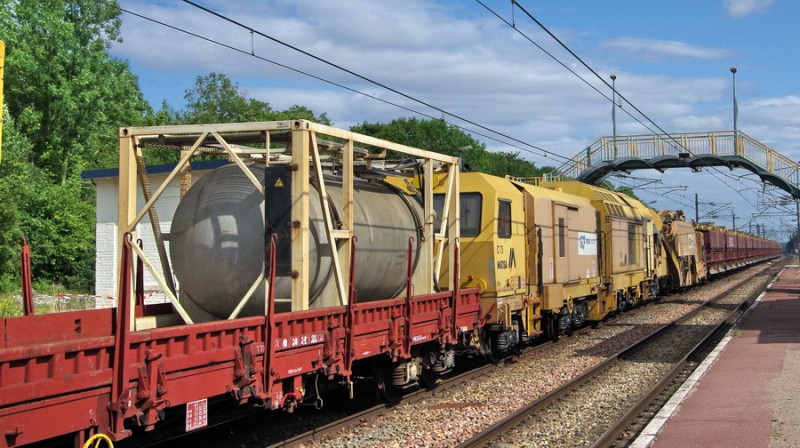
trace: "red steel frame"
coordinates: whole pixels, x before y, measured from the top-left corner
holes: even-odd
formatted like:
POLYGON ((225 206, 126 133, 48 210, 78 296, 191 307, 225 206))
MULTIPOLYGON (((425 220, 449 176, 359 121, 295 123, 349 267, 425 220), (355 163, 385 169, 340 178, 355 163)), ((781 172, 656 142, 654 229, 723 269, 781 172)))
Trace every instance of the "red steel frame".
POLYGON ((23 315, 28 316, 34 314, 34 307, 30 260, 30 249, 24 236, 21 240, 23 246, 21 256, 21 290, 23 302, 23 315))
MULTIPOLYGON (((131 435, 122 422, 132 418, 145 429, 155 429, 161 410, 206 398, 227 394, 244 402, 250 397, 262 398, 273 410, 299 398, 294 391, 302 387, 302 375, 317 372, 348 376, 354 361, 377 356, 409 357, 412 346, 432 341, 447 343, 457 338, 459 330, 473 330, 479 322, 478 289, 464 289, 375 302, 357 303, 323 309, 275 314, 272 305, 268 315, 131 332, 131 314, 137 312, 123 293, 117 309, 101 309, 0 319, 0 426, 3 432, 0 447, 18 446, 67 434, 75 434, 76 446, 95 432, 107 433, 116 441, 131 435)), ((124 241, 121 269, 121 291, 130 291, 133 258, 129 240, 124 241)))
MULTIPOLYGON (((228 394, 241 403, 257 399, 271 409, 290 409, 303 399, 303 381, 306 374, 338 377, 349 383, 355 362, 382 356, 396 361, 408 359, 428 342, 445 347, 459 340, 459 333, 475 331, 479 321, 478 289, 458 290, 458 159, 300 120, 278 122, 127 128, 120 128, 119 226, 122 257, 120 267, 118 308, 34 315, 27 243, 22 252, 24 316, 0 320, 0 447, 17 446, 74 433, 76 446, 93 433, 107 433, 114 441, 130 437, 132 426, 147 430, 156 429, 165 409, 228 394), (247 172, 242 158, 256 151, 269 161, 273 143, 292 153, 292 195, 299 203, 292 210, 292 253, 308 253, 310 177, 317 176, 321 197, 326 199, 317 134, 343 142, 327 151, 343 165, 345 215, 340 224, 325 221, 329 239, 347 241, 350 257, 334 265, 340 305, 309 310, 306 257, 292 257, 292 312, 276 314, 274 290, 271 286, 264 315, 196 324, 136 330, 134 318, 171 313, 174 306, 186 323, 191 321, 176 299, 169 294, 170 304, 144 306, 143 275, 145 265, 154 272, 132 233, 169 183, 165 181, 153 193, 142 165, 142 147, 150 145, 160 150, 163 138, 172 139, 169 148, 181 151, 181 160, 167 177, 175 178, 202 149, 235 161, 247 172), (422 231, 425 241, 415 273, 408 272, 405 297, 373 302, 358 299, 353 282, 356 254, 352 212, 355 144, 397 151, 422 160, 424 217, 422 231), (452 199, 446 208, 447 228, 433 229, 434 163, 447 169, 452 199), (454 291, 432 292, 446 243, 450 243, 454 291), (249 150, 226 142, 230 136, 240 143, 253 143, 249 150), (138 191, 147 199, 141 210, 136 204, 138 191), (416 281, 424 294, 414 294, 416 281), (440 244, 438 257, 434 257, 435 245, 440 244)), ((275 239, 270 242, 271 272, 265 274, 274 286, 275 239)), ((160 228, 150 216, 159 252, 164 248, 160 228)), ((162 263, 164 280, 172 278, 168 267, 162 263)))

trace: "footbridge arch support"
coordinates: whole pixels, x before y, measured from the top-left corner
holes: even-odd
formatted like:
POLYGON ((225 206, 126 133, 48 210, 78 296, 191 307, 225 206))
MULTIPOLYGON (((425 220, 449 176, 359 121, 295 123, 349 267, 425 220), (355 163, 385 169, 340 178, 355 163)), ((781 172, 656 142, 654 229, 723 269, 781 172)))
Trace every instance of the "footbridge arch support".
POLYGON ((711 131, 684 133, 627 135, 601 138, 559 167, 558 172, 567 177, 593 184, 599 183, 615 172, 627 172, 643 169, 654 169, 662 172, 671 168, 688 168, 697 171, 704 167, 744 168, 759 176, 763 182, 768 182, 786 191, 796 199, 800 198, 800 165, 759 141, 740 131, 711 131))

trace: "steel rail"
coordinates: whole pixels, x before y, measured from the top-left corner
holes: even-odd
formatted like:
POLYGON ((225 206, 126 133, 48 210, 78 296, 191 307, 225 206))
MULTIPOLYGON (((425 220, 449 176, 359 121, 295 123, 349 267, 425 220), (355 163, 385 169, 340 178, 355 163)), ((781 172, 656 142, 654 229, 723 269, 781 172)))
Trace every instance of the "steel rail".
MULTIPOLYGON (((289 447, 319 441, 332 434, 344 428, 355 426, 374 417, 379 416, 399 404, 412 404, 427 398, 433 394, 445 391, 458 386, 490 372, 499 367, 493 363, 477 367, 473 367, 467 371, 448 378, 443 378, 435 389, 419 389, 404 395, 401 402, 382 403, 360 411, 336 421, 331 422, 288 438, 282 441, 267 445, 268 448, 289 447)), ((550 341, 526 347, 519 356, 524 357, 533 356, 538 352, 552 346, 550 341)), ((195 433, 181 433, 145 445, 150 447, 164 446, 168 443, 180 440, 185 437, 195 433)), ((234 417, 209 426, 206 430, 211 431, 218 430, 239 419, 234 417)), ((578 330, 574 334, 592 331, 592 327, 587 326, 578 330)), ((662 303, 669 299, 670 295, 659 298, 662 303)), ((736 284, 734 288, 749 280, 745 280, 736 284)), ((541 399, 543 399, 557 391, 557 389, 541 399)))
MULTIPOLYGON (((736 325, 757 298, 763 291, 765 286, 781 271, 774 267, 757 274, 753 277, 764 276, 768 278, 727 316, 721 321, 679 361, 675 363, 674 367, 638 401, 599 438, 590 447, 594 448, 619 445, 620 435, 631 427, 647 408, 679 377, 690 374, 694 371, 699 363, 693 360, 706 349, 710 342, 736 325)), ((638 434, 647 423, 643 425, 637 425, 636 434, 638 434)))
MULTIPOLYGON (((659 336, 676 327, 683 322, 693 317, 721 299, 732 293, 735 289, 749 281, 754 277, 765 272, 761 271, 754 275, 737 283, 733 286, 714 296, 709 300, 688 313, 662 326, 643 338, 589 369, 571 381, 566 383, 520 409, 512 414, 490 426, 485 430, 459 445, 460 448, 489 446, 490 443, 509 430, 516 427, 524 420, 546 408, 557 400, 564 397, 623 360, 621 358, 643 347, 659 336)), ((731 314, 736 312, 737 308, 731 314)))
MULTIPOLYGON (((403 396, 403 401, 382 403, 354 414, 311 430, 277 443, 266 446, 270 448, 292 447, 311 442, 317 442, 326 436, 345 428, 353 426, 380 415, 399 404, 412 404, 427 398, 433 394, 438 393, 471 381, 496 369, 503 363, 513 358, 508 358, 497 364, 486 364, 449 378, 445 378, 433 389, 420 388, 403 396)), ((550 346, 552 342, 548 341, 532 346, 526 347, 518 357, 528 357, 550 346)))

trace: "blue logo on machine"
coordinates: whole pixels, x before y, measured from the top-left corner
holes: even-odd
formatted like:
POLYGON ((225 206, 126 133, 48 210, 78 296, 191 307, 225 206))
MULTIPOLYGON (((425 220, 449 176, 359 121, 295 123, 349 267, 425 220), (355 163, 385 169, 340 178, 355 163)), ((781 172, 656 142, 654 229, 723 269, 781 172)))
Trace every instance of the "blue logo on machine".
POLYGON ((592 233, 579 232, 578 237, 578 255, 597 255, 597 235, 592 233))

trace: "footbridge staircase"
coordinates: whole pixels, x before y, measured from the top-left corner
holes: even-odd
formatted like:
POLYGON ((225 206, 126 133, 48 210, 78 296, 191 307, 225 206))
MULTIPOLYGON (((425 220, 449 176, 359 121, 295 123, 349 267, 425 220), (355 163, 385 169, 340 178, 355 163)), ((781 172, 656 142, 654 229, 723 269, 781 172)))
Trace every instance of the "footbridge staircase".
POLYGON ((643 169, 654 169, 662 172, 671 168, 688 168, 697 171, 704 167, 716 166, 747 169, 760 177, 762 181, 770 183, 788 192, 795 198, 800 198, 800 165, 741 131, 715 131, 668 134, 630 135, 601 138, 558 168, 557 172, 566 177, 593 184, 598 183, 614 172, 627 172, 643 169))

